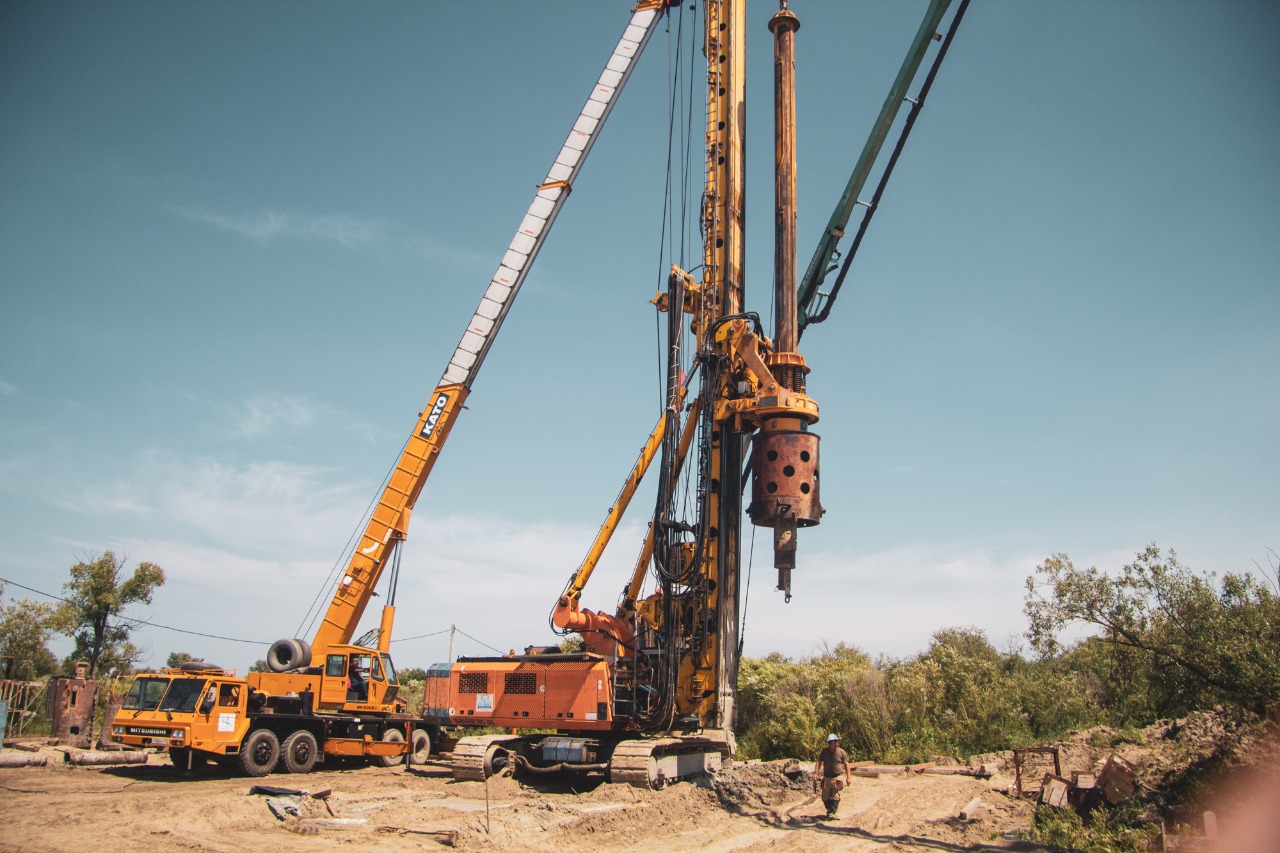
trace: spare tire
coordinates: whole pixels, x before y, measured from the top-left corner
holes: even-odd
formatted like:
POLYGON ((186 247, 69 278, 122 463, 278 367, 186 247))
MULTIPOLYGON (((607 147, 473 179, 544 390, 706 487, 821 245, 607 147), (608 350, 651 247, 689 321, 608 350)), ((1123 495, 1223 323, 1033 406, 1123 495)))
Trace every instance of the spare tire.
POLYGON ((184 671, 222 670, 222 667, 214 664, 210 664, 203 661, 189 661, 179 664, 177 668, 184 671))
POLYGON ((267 657, 267 665, 272 672, 281 673, 290 671, 310 663, 309 648, 305 656, 302 641, 295 639, 281 639, 274 642, 269 649, 267 657))

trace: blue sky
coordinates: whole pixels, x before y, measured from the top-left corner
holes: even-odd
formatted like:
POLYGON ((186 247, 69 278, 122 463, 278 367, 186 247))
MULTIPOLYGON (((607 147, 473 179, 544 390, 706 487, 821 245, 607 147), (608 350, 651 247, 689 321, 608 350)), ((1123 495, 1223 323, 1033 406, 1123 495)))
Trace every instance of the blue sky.
MULTIPOLYGON (((169 580, 135 617, 244 644, 149 627, 137 634, 156 665, 174 650, 243 668, 300 625, 427 398, 534 193, 630 15, 627 2, 440 4, 317 2, 7 3, 0 17, 0 577, 56 593, 76 559, 108 549, 162 565, 169 580)), ((974 624, 1003 646, 1023 630, 1022 580, 1051 553, 1114 570, 1152 541, 1201 571, 1250 571, 1280 545, 1280 335, 1280 122, 1277 6, 1263 2, 976 2, 970 9, 829 322, 804 335, 812 393, 822 407, 824 525, 803 534, 792 604, 773 592, 766 537, 757 537, 745 630, 747 654, 808 655, 841 640, 878 654, 911 655, 939 628, 974 624)), ((445 660, 447 638, 426 635, 458 625, 457 654, 550 641, 545 615, 579 561, 659 410, 661 357, 650 299, 671 259, 660 255, 671 25, 654 35, 518 300, 415 512, 403 564, 394 652, 401 667, 445 660)), ((797 1, 800 263, 806 264, 925 9, 921 2, 797 1)), ((749 8, 747 306, 768 316, 772 250, 770 2, 749 8)), ((586 594, 586 606, 611 608, 636 551, 652 491, 646 491, 586 594)), ((5 600, 37 596, 9 586, 5 600)))

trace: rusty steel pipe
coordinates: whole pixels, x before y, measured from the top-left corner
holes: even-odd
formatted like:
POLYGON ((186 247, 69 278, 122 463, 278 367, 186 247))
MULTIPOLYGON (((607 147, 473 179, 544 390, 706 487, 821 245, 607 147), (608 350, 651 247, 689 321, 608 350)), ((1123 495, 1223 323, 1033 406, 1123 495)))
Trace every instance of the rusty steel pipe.
MULTIPOLYGON (((772 17, 768 25, 774 37, 775 101, 775 270, 774 279, 775 325, 774 345, 777 352, 795 352, 798 344, 796 277, 796 148, 794 36, 800 25, 798 18, 787 9, 784 0, 781 10, 772 17)), ((792 389, 789 374, 778 377, 783 384, 792 389)))

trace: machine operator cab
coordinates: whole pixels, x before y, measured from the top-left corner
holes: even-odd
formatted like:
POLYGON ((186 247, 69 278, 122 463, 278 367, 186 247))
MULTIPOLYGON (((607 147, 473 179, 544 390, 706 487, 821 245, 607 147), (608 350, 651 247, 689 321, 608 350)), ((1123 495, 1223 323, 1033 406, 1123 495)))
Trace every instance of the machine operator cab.
POLYGON ((326 698, 336 698, 340 695, 344 704, 364 705, 369 704, 383 705, 393 703, 399 691, 398 679, 389 655, 369 649, 348 646, 344 648, 332 647, 326 656, 324 686, 326 698))

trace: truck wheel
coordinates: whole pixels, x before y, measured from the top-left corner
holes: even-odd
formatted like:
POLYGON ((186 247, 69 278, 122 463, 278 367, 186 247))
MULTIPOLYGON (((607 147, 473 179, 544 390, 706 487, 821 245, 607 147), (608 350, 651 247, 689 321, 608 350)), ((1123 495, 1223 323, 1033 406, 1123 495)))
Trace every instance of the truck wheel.
POLYGON ((421 728, 416 728, 412 731, 410 739, 411 749, 408 759, 411 765, 424 765, 428 759, 431 749, 430 737, 427 731, 421 728))
POLYGON ((251 732, 244 741, 239 754, 239 764, 244 773, 252 777, 265 776, 273 770, 279 758, 280 748, 278 739, 274 733, 265 729, 258 729, 251 732))
MULTIPOLYGON (((404 755, 395 755, 393 756, 373 756, 371 761, 375 764, 382 767, 393 767, 402 763, 404 759, 404 755)), ((383 734, 381 740, 384 742, 404 743, 404 735, 399 729, 389 728, 383 734)))
POLYGON ((183 747, 169 748, 169 758, 174 767, 183 770, 196 770, 206 765, 207 759, 205 753, 195 752, 190 748, 183 747))
POLYGON ((299 730, 289 734, 280 746, 281 754, 280 760, 286 772, 293 773, 308 773, 314 768, 318 758, 318 747, 316 738, 309 731, 299 730))

